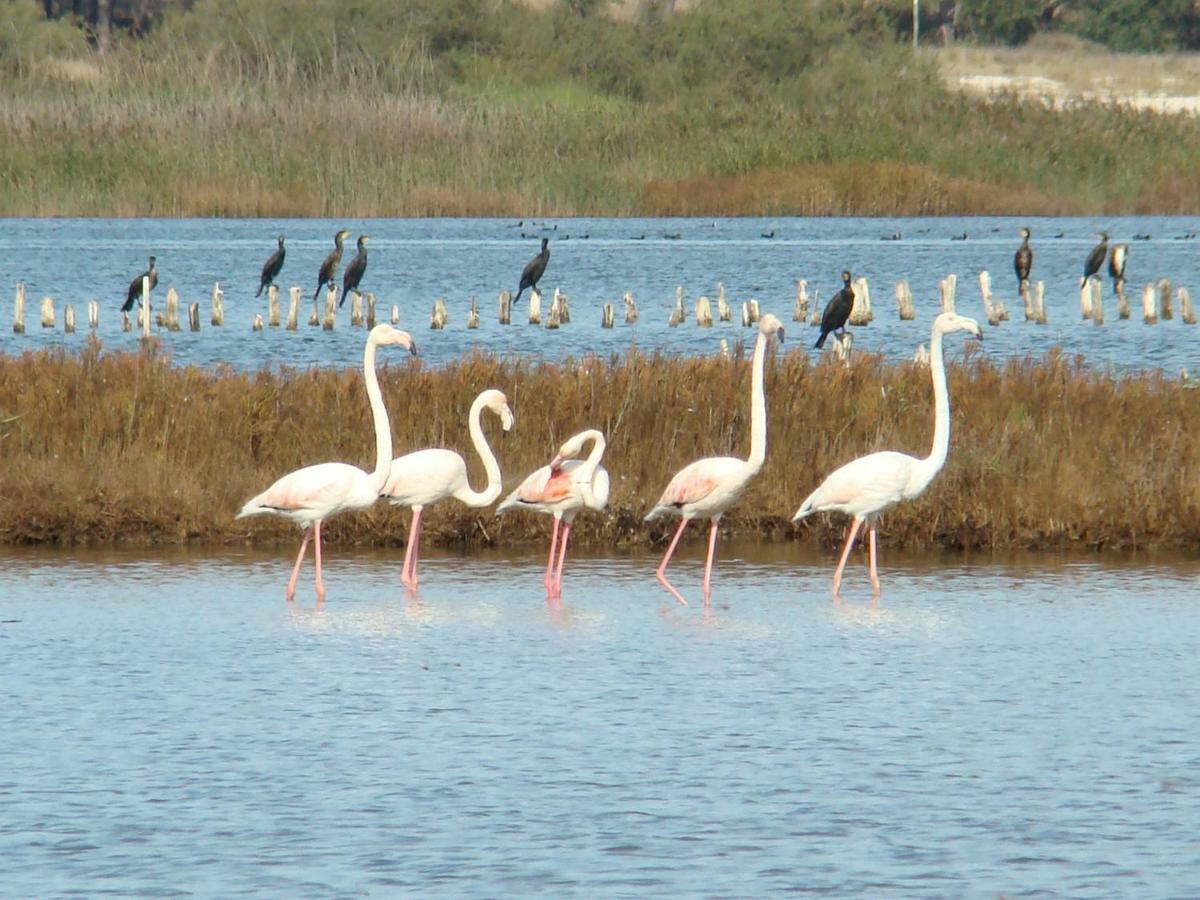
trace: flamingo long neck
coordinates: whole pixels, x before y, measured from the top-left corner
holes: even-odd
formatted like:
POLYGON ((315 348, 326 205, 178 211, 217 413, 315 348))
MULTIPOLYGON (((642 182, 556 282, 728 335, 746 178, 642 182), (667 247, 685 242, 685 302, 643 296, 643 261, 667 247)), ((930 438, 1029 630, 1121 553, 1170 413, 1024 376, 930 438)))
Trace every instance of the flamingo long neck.
POLYGON ((942 468, 947 460, 950 435, 950 414, 948 393, 943 354, 943 334, 935 328, 931 334, 930 351, 930 366, 934 391, 935 417, 933 443, 930 455, 919 462, 912 481, 909 486, 910 490, 918 493, 924 490, 942 468))
POLYGON ((592 448, 588 456, 576 472, 576 476, 590 482, 601 461, 606 448, 606 440, 603 434, 597 430, 588 430, 585 440, 591 440, 592 448))
POLYGON ((486 439, 481 426, 481 415, 484 404, 483 398, 479 397, 474 401, 469 414, 469 431, 473 446, 484 464, 487 480, 485 488, 482 492, 475 492, 469 485, 457 498, 469 506, 476 507, 488 506, 498 497, 502 489, 502 476, 498 462, 486 439))
POLYGON ((751 404, 751 432, 750 453, 747 463, 756 472, 760 470, 765 461, 766 447, 766 420, 764 386, 764 364, 767 335, 760 331, 757 337, 752 360, 751 404))
POLYGON ((375 367, 376 340, 368 339, 364 352, 363 364, 368 398, 370 403, 375 431, 377 460, 371 477, 377 491, 382 489, 389 475, 393 449, 389 418, 384 403, 375 367))

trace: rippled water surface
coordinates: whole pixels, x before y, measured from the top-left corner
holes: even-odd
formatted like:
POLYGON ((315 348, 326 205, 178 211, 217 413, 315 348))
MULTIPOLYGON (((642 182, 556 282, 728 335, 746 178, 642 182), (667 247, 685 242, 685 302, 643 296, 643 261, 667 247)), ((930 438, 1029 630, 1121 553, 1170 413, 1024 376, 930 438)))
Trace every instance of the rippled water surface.
MULTIPOLYGON (((711 609, 676 606, 652 580, 655 557, 581 558, 567 569, 564 604, 549 608, 540 593, 539 555, 436 556, 425 565, 419 598, 398 587, 399 555, 348 556, 331 546, 327 560, 328 603, 315 609, 308 569, 295 605, 282 600, 290 547, 263 554, 162 556, 4 552, 0 568, 0 892, 7 896, 120 895, 291 896, 750 896, 794 892, 862 896, 1200 897, 1200 709, 1196 701, 1200 561, 1190 560, 902 558, 885 553, 883 601, 872 605, 860 560, 853 561, 840 604, 826 594, 833 560, 787 544, 760 549, 723 545, 711 609)), ((681 552, 677 583, 695 597, 701 543, 681 552)))
POLYGON ((1200 366, 1200 336, 1178 318, 1149 327, 1140 321, 1141 286, 1164 277, 1200 296, 1200 219, 1193 217, 1065 218, 929 218, 881 219, 847 218, 606 219, 504 220, 499 219, 245 220, 215 219, 11 219, 0 234, 0 264, 4 290, 0 350, 8 353, 49 345, 81 346, 86 332, 86 302, 96 297, 102 306, 99 334, 107 349, 138 347, 137 335, 122 333, 118 311, 130 282, 156 254, 160 276, 154 307, 161 311, 167 289, 174 286, 184 304, 200 302, 203 330, 172 333, 159 331, 165 349, 176 362, 253 369, 274 366, 358 366, 363 332, 349 328, 346 309, 333 333, 306 326, 319 267, 339 226, 353 230, 342 265, 349 263, 357 234, 370 234, 368 269, 361 286, 376 295, 381 311, 399 307, 402 325, 416 333, 424 361, 437 366, 473 348, 552 359, 592 352, 623 353, 635 348, 683 354, 715 353, 723 339, 732 346, 746 334, 738 320, 708 328, 666 325, 677 287, 683 286, 689 318, 700 294, 715 299, 718 282, 723 282, 736 309, 752 297, 787 321, 794 346, 811 346, 816 334, 791 322, 797 279, 805 279, 819 309, 841 285, 839 274, 845 267, 869 279, 876 319, 856 332, 855 348, 907 360, 928 335, 938 305, 938 281, 950 272, 959 275, 958 309, 983 321, 977 274, 991 272, 995 296, 1007 304, 1013 320, 988 330, 986 353, 993 359, 1040 357, 1053 346, 1120 371, 1163 367, 1172 374, 1200 366), (1130 248, 1126 288, 1137 313, 1132 320, 1118 321, 1110 282, 1104 286, 1106 326, 1080 322, 1078 283, 1084 260, 1102 228, 1130 248), (571 297, 572 323, 556 331, 529 326, 524 298, 509 327, 498 325, 496 299, 500 290, 515 290, 522 267, 537 251, 542 235, 551 238, 551 260, 541 285, 547 296, 558 286, 571 297), (251 331, 253 315, 266 312, 266 298, 254 299, 261 271, 280 231, 288 236, 286 262, 279 280, 285 313, 290 284, 304 288, 300 329, 251 331), (1035 256, 1033 279, 1045 281, 1049 325, 1024 323, 1012 263, 1022 224, 1032 228, 1035 256), (10 326, 12 285, 20 279, 27 285, 27 334, 13 335, 10 326), (916 321, 899 321, 893 288, 899 279, 909 280, 918 311, 916 321), (209 299, 214 280, 223 285, 226 327, 210 328, 209 299), (58 329, 40 328, 37 305, 46 294, 58 301, 58 329), (430 310, 439 295, 447 301, 451 317, 444 331, 429 331, 430 310), (624 324, 620 298, 631 290, 642 313, 636 325, 624 324), (75 336, 62 333, 63 304, 73 303, 83 327, 75 336), (465 324, 470 296, 478 297, 482 327, 470 331, 465 324), (601 306, 608 301, 617 306, 617 328, 601 329, 601 306))

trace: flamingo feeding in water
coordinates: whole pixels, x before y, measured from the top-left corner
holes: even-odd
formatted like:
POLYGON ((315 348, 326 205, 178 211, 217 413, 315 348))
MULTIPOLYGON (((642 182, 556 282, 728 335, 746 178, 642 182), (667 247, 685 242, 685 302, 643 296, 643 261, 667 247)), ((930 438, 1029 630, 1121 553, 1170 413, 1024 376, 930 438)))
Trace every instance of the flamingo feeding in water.
POLYGON ((904 500, 913 499, 923 493, 944 465, 948 454, 950 427, 950 411, 943 357, 943 335, 964 330, 982 341, 983 335, 979 325, 974 319, 947 312, 939 315, 933 322, 930 346, 930 360, 935 402, 935 418, 933 444, 930 456, 921 459, 895 451, 880 451, 856 459, 835 470, 803 502, 793 518, 795 522, 815 512, 828 511, 844 512, 852 516, 845 544, 833 577, 832 593, 838 595, 843 571, 857 532, 865 521, 868 525, 869 574, 875 597, 881 592, 876 565, 876 520, 882 512, 904 500))
POLYGON ((392 454, 392 440, 389 421, 375 370, 376 347, 397 344, 416 354, 416 347, 410 335, 387 324, 380 324, 370 331, 364 350, 363 365, 367 393, 372 413, 376 442, 376 464, 373 472, 367 472, 350 464, 335 462, 307 466, 287 474, 243 506, 237 518, 263 514, 282 515, 306 529, 285 593, 287 601, 293 600, 300 569, 310 537, 315 541, 315 585, 318 602, 325 599, 325 591, 322 574, 321 525, 326 518, 340 511, 367 508, 376 502, 389 474, 392 454))
POLYGON ((380 495, 395 505, 412 507, 413 512, 401 577, 402 584, 414 590, 418 584, 417 565, 423 508, 448 497, 454 497, 470 507, 485 507, 494 502, 501 492, 502 485, 500 468, 483 432, 480 419, 483 408, 491 409, 500 419, 505 433, 513 426, 514 418, 504 393, 493 388, 480 393, 471 406, 468 418, 469 433, 473 444, 484 465, 487 481, 484 489, 478 493, 470 488, 466 463, 461 455, 448 449, 434 448, 420 450, 392 460, 389 475, 380 495))
POLYGON ((609 474, 600 464, 606 445, 605 437, 599 430, 589 429, 572 436, 563 444, 550 464, 533 471, 497 508, 497 516, 512 508, 522 508, 550 514, 554 517, 548 563, 544 579, 548 599, 561 598, 562 576, 570 531, 576 514, 584 508, 600 511, 606 506, 609 492, 609 474), (586 460, 576 459, 588 442, 592 445, 586 460))
POLYGON ((767 312, 760 319, 752 363, 751 396, 751 442, 749 459, 744 460, 732 457, 709 457, 689 464, 674 476, 658 501, 644 519, 651 520, 663 514, 681 515, 681 521, 656 573, 656 577, 681 604, 686 605, 686 601, 666 578, 666 569, 684 529, 690 520, 698 517, 711 519, 708 551, 703 580, 703 597, 706 604, 711 600, 711 578, 719 521, 723 513, 734 504, 752 477, 760 471, 765 460, 766 444, 766 420, 763 375, 766 345, 770 335, 777 334, 782 342, 784 335, 783 326, 776 316, 767 312))

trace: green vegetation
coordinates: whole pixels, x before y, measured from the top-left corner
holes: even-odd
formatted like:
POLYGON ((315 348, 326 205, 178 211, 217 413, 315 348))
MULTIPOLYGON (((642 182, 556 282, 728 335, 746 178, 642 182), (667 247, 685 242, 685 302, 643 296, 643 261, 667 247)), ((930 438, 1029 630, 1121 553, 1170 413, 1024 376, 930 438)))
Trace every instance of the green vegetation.
MULTIPOLYGON (((276 520, 233 520, 242 503, 289 470, 324 460, 371 464, 375 444, 360 372, 318 371, 241 374, 176 367, 160 354, 105 354, 94 344, 82 353, 43 352, 0 358, 1 542, 177 544, 295 539, 294 527, 276 520)), ((954 425, 948 466, 922 498, 888 512, 880 533, 886 546, 915 548, 1194 547, 1200 539, 1200 443, 1200 403, 1189 385, 1154 374, 1116 378, 1057 356, 996 366, 980 354, 948 369, 954 425)), ((414 361, 380 368, 398 454, 425 446, 449 446, 467 457, 476 485, 484 479, 465 432, 467 411, 479 389, 504 389, 518 421, 502 441, 492 421, 486 423, 509 489, 549 458, 562 440, 583 427, 598 427, 608 435, 612 494, 606 515, 580 515, 576 539, 606 545, 660 542, 671 523, 647 525, 641 520, 676 470, 699 456, 748 452, 749 360, 633 356, 609 360, 588 358, 558 366, 476 355, 432 371, 414 361)), ((794 528, 789 517, 829 470, 877 448, 929 453, 933 413, 928 370, 861 354, 849 368, 830 359, 815 364, 804 350, 767 358, 768 449, 766 467, 722 523, 728 531, 837 545, 845 521, 819 515, 794 528)), ((502 518, 448 501, 425 511, 426 540, 441 544, 506 543, 544 538, 548 522, 529 513, 502 518)), ((327 532, 333 542, 394 546, 404 541, 408 514, 381 503, 368 512, 332 519, 327 532)))
POLYGON ((664 17, 652 3, 643 15, 624 20, 601 16, 593 2, 561 3, 542 10, 484 0, 384 2, 197 0, 186 10, 168 10, 142 40, 114 36, 103 54, 92 51, 83 32, 64 21, 44 21, 36 0, 0 0, 0 211, 7 215, 233 215, 916 214, 1193 213, 1200 209, 1200 183, 1195 179, 1194 120, 1089 104, 1058 112, 1015 99, 992 104, 948 91, 933 65, 896 41, 888 17, 839 0, 797 6, 780 0, 731 0, 664 17))

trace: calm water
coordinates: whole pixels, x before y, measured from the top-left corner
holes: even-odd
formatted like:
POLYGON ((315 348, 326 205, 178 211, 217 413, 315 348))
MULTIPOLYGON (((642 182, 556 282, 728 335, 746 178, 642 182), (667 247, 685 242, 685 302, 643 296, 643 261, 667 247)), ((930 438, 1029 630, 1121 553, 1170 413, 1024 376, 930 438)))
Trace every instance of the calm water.
MULTIPOLYGON (((162 556, 0 552, 0 893, 7 896, 118 895, 289 896, 749 896, 795 892, 878 897, 1200 897, 1200 707, 1196 706, 1199 560, 905 558, 885 553, 883 602, 871 605, 862 566, 855 560, 840 604, 826 594, 833 560, 786 543, 761 549, 724 545, 711 610, 678 607, 652 582, 653 556, 582 559, 567 569, 564 606, 549 609, 539 594, 541 556, 430 557, 418 600, 398 588, 399 555, 347 557, 330 549, 327 604, 314 610, 309 580, 293 606, 281 600, 289 548, 267 554, 162 556)), ((696 596, 700 542, 680 556, 679 586, 696 596)))
MULTIPOLYGON (((1123 370, 1162 367, 1172 372, 1200 367, 1200 329, 1182 326, 1178 319, 1149 328, 1136 319, 1118 322, 1110 284, 1105 283, 1106 326, 1079 323, 1077 283, 1096 231, 1106 228, 1115 242, 1129 242, 1128 290, 1137 310, 1142 284, 1164 277, 1189 288, 1200 304, 1200 241, 1185 237, 1200 231, 1200 217, 1036 219, 996 218, 559 219, 535 222, 504 219, 245 220, 9 219, 1 236, 0 353, 60 343, 79 347, 87 329, 73 336, 39 328, 38 303, 47 294, 61 304, 71 302, 86 325, 86 301, 97 297, 102 305, 100 336, 108 348, 136 348, 137 336, 120 332, 118 311, 130 281, 155 253, 161 275, 155 299, 160 308, 168 288, 175 287, 184 303, 201 302, 203 331, 161 334, 175 361, 208 365, 223 361, 245 370, 277 365, 355 366, 361 357, 362 333, 348 328, 348 309, 332 334, 305 325, 318 269, 339 226, 372 236, 363 290, 375 293, 382 310, 400 306, 403 325, 417 334, 424 360, 436 366, 474 347, 554 359, 591 352, 624 353, 632 347, 690 354, 717 352, 723 337, 732 345, 745 334, 739 323, 671 328, 666 324, 677 286, 684 286, 688 313, 701 293, 715 299, 717 281, 724 282, 735 308, 752 296, 790 323, 797 279, 806 279, 820 306, 840 287, 839 272, 847 267, 869 279, 877 319, 857 332, 855 347, 904 360, 927 338, 938 300, 937 281, 952 271, 959 276, 959 310, 982 318, 977 276, 982 268, 991 271, 995 295, 1007 303, 1014 320, 987 331, 989 358, 1040 356, 1055 345, 1096 365, 1123 370), (540 235, 551 237, 552 258, 542 285, 547 297, 558 286, 571 296, 573 322, 556 332, 527 325, 523 299, 508 328, 497 324, 496 297, 501 289, 515 290, 523 264, 537 252, 540 235), (266 298, 254 299, 262 266, 281 231, 288 236, 288 257, 280 280, 285 314, 287 286, 304 288, 301 330, 250 331, 254 312, 266 313, 266 298), (1036 278, 1046 282, 1048 326, 1024 323, 1011 265, 1021 224, 1032 227, 1036 278), (21 337, 10 333, 11 292, 18 279, 27 283, 29 331, 21 337), (909 279, 919 311, 917 321, 901 322, 895 312, 894 284, 909 279), (214 280, 224 287, 227 326, 217 332, 209 327, 209 297, 214 280), (429 331, 429 313, 437 296, 445 296, 452 316, 445 332, 429 331), (637 325, 624 325, 619 304, 624 291, 632 290, 642 313, 637 325), (473 294, 483 312, 480 330, 465 329, 466 309, 473 294), (607 301, 618 305, 617 328, 601 329, 601 305, 607 301)), ((816 335, 798 325, 789 334, 795 346, 810 346, 816 335)), ((352 236, 342 266, 354 253, 352 236)))

